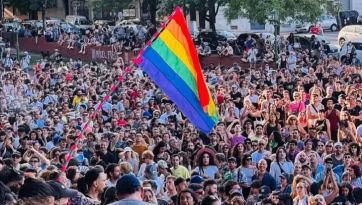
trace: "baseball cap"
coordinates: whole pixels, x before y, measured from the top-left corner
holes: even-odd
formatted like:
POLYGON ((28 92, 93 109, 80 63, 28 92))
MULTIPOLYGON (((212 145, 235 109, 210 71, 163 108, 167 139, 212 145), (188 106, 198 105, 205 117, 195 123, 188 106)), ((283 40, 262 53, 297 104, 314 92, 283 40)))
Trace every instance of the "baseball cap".
POLYGON ((302 169, 309 168, 307 169, 312 170, 310 166, 306 164, 302 166, 302 169))
POLYGON ((229 159, 228 157, 228 162, 236 162, 237 161, 235 157, 230 157, 229 159))
POLYGON ((191 177, 190 182, 191 183, 201 184, 203 181, 204 183, 204 181, 203 177, 202 177, 198 175, 195 175, 191 177))
POLYGON ((56 181, 51 181, 47 182, 52 188, 54 192, 55 201, 56 200, 63 198, 71 198, 76 196, 77 195, 77 191, 66 188, 64 185, 56 181))
POLYGON ((231 197, 238 196, 243 196, 239 189, 232 189, 229 193, 231 197))
POLYGON ((340 94, 338 97, 338 98, 345 99, 346 99, 346 95, 344 94, 340 94))
POLYGON ((14 152, 13 152, 12 156, 17 156, 21 157, 21 153, 17 151, 16 151, 14 152))
POLYGON ((133 151, 132 149, 133 148, 127 147, 123 150, 124 152, 133 151))
POLYGON ((163 160, 160 160, 157 162, 158 166, 159 167, 163 169, 167 169, 168 167, 167 162, 163 160))
POLYGON ((117 194, 130 194, 134 193, 137 188, 141 187, 141 183, 140 182, 135 176, 131 174, 126 174, 128 175, 124 175, 117 181, 116 186, 117 194))
POLYGON ((271 190, 269 186, 263 185, 260 190, 260 194, 264 196, 268 196, 271 192, 271 190))
POLYGON ((332 165, 333 161, 333 160, 331 156, 327 156, 324 160, 325 163, 331 163, 332 165))
POLYGON ((54 192, 51 186, 45 182, 42 181, 37 179, 29 178, 25 180, 23 186, 20 188, 19 193, 19 198, 32 197, 49 197, 54 196, 54 192))
POLYGON ((336 142, 334 145, 334 147, 341 146, 342 147, 343 146, 341 142, 336 142))

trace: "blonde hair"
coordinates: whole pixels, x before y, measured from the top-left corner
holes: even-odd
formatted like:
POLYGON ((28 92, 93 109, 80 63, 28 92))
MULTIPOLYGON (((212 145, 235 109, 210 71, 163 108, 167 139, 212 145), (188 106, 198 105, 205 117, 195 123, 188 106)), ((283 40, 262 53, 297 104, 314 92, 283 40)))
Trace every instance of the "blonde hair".
POLYGON ((132 172, 133 170, 133 169, 130 163, 128 162, 122 162, 119 164, 120 168, 122 174, 128 174, 132 172))

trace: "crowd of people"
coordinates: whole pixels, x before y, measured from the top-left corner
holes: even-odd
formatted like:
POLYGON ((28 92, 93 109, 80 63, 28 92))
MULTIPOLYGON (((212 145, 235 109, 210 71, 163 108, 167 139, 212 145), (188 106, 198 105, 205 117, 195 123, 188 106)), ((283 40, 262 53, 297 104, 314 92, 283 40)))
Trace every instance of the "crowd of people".
POLYGON ((140 24, 130 24, 111 26, 104 24, 92 25, 92 28, 86 29, 85 28, 81 29, 64 22, 53 21, 46 24, 45 30, 35 27, 27 25, 23 25, 19 30, 19 37, 35 37, 36 43, 40 37, 44 36, 48 42, 56 42, 61 46, 65 46, 69 49, 78 49, 79 53, 86 54, 86 47, 105 46, 110 46, 114 52, 131 51, 138 50, 143 47, 146 41, 149 40, 152 35, 156 30, 155 26, 149 22, 144 26, 140 24))
MULTIPOLYGON (((212 132, 208 134, 199 132, 144 72, 131 62, 124 64, 118 62, 88 63, 78 60, 63 61, 57 53, 43 59, 28 72, 31 58, 26 52, 21 62, 13 61, 8 53, 2 63, 0 120, 0 204, 92 205, 109 204, 208 205, 252 205, 256 204, 295 205, 333 204, 354 205, 362 203, 361 151, 362 137, 362 91, 361 66, 343 63, 331 56, 324 56, 319 43, 309 50, 295 49, 292 36, 279 44, 281 53, 278 61, 257 61, 257 51, 250 51, 253 47, 246 46, 245 53, 254 52, 255 58, 250 64, 240 61, 229 67, 211 64, 202 66, 206 81, 218 107, 219 121, 212 132), (113 86, 120 80, 119 86, 113 86)), ((354 56, 352 48, 349 55, 354 56)))

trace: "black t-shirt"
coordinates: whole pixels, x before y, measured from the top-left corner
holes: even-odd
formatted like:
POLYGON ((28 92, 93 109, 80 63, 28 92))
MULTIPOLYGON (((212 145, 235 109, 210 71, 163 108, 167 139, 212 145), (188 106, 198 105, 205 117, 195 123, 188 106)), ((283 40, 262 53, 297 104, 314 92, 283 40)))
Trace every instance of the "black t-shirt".
POLYGON ((285 82, 284 85, 284 89, 288 90, 290 93, 294 90, 295 86, 295 83, 293 82, 285 82))
MULTIPOLYGON (((360 110, 361 112, 361 107, 359 106, 355 106, 355 107, 351 109, 347 109, 347 110, 351 116, 359 116, 360 110)), ((361 123, 362 125, 362 122, 361 121, 357 119, 358 120, 355 120, 356 127, 358 127, 361 123)))
POLYGON ((114 163, 118 163, 118 160, 115 152, 114 151, 110 151, 108 150, 106 154, 102 157, 102 160, 106 163, 104 164, 114 163))
POLYGON ((319 49, 321 45, 320 42, 315 40, 316 41, 312 41, 311 47, 313 48, 311 49, 319 49))
POLYGON ((230 96, 232 99, 233 100, 237 100, 235 99, 240 98, 240 101, 237 103, 235 103, 236 107, 240 109, 240 107, 241 109, 243 105, 242 100, 242 96, 240 92, 232 93, 231 91, 230 96))
POLYGON ((338 197, 334 199, 331 203, 331 205, 345 205, 347 201, 350 202, 351 205, 356 205, 356 203, 354 199, 352 198, 347 198, 342 196, 338 196, 338 197))
POLYGON ((307 83, 309 84, 304 84, 304 89, 308 92, 309 92, 311 88, 312 88, 314 84, 312 83, 307 83))

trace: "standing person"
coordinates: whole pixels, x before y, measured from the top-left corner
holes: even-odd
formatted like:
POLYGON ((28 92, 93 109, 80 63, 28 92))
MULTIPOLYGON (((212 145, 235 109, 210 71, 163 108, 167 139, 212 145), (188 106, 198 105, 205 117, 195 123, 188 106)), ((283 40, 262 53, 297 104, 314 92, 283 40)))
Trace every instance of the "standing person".
POLYGON ((287 51, 286 54, 288 56, 287 59, 287 69, 293 73, 295 72, 296 67, 297 59, 296 55, 294 51, 287 51))
POLYGON ((97 168, 93 168, 88 171, 87 172, 84 177, 81 177, 78 181, 78 190, 91 199, 96 203, 101 201, 99 197, 100 197, 106 186, 107 175, 101 169, 97 168))
POLYGON ((261 159, 258 163, 258 170, 255 175, 254 175, 252 179, 255 180, 257 179, 261 181, 263 185, 269 186, 271 189, 272 190, 276 189, 276 183, 275 179, 271 176, 267 170, 268 167, 267 162, 265 159, 261 159))
POLYGON ((276 180, 278 186, 279 184, 280 186, 280 176, 285 173, 290 174, 292 174, 294 170, 293 165, 293 163, 289 161, 286 157, 286 149, 283 147, 279 147, 276 152, 276 160, 271 163, 270 172, 271 176, 276 180))
POLYGON ((121 174, 121 172, 120 168, 118 164, 110 163, 112 164, 108 164, 105 170, 105 172, 107 175, 108 181, 107 179, 106 186, 109 187, 114 187, 116 185, 117 181, 119 178, 121 174))
POLYGON ((190 178, 190 174, 187 168, 181 165, 180 164, 180 155, 178 154, 174 154, 173 156, 172 154, 171 163, 172 164, 171 171, 172 175, 176 177, 181 177, 185 179, 190 178))
POLYGON ((265 149, 265 148, 267 144, 265 140, 263 139, 258 142, 258 147, 256 151, 251 154, 252 160, 252 162, 257 163, 262 159, 265 157, 270 155, 270 151, 266 150, 265 149))
POLYGON ((308 203, 308 194, 307 185, 303 182, 299 182, 296 187, 296 196, 293 200, 293 205, 307 205, 308 203))
POLYGON ((328 119, 329 120, 331 136, 331 139, 335 141, 337 140, 338 126, 339 122, 339 118, 340 114, 338 110, 336 108, 335 110, 334 104, 332 99, 328 99, 326 104, 327 110, 325 114, 326 119, 328 119))
POLYGON ((143 202, 143 198, 144 192, 140 182, 134 175, 129 174, 123 176, 118 180, 116 185, 117 195, 121 200, 118 201, 111 204, 112 205, 149 205, 149 203, 143 202))
POLYGON ((31 57, 27 51, 25 51, 24 54, 24 56, 21 60, 21 67, 27 74, 29 70, 29 68, 31 57))
POLYGON ((215 179, 215 175, 218 173, 218 169, 215 163, 215 153, 212 149, 208 148, 201 148, 197 153, 195 157, 195 161, 198 166, 193 170, 198 173, 199 173, 199 175, 205 178, 211 179, 215 179))

